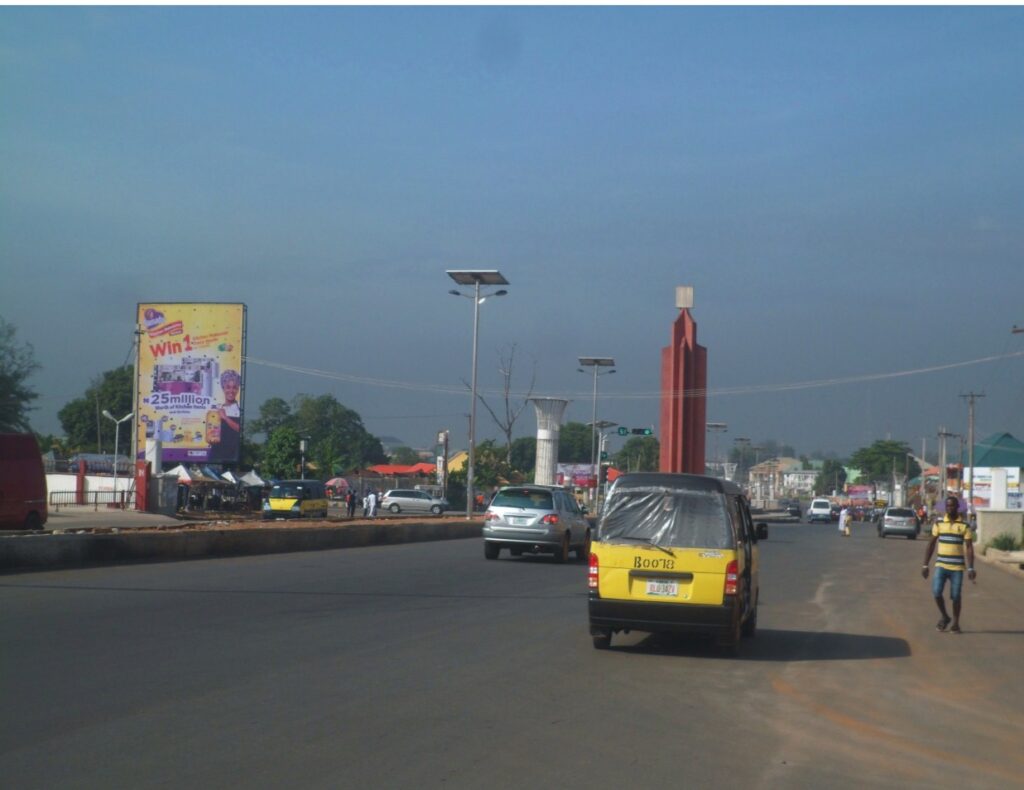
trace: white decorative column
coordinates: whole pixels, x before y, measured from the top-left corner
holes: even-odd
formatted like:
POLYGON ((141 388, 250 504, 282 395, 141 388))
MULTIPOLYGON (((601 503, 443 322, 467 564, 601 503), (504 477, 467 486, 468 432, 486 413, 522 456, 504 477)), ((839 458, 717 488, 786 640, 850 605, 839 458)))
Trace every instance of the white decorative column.
POLYGON ((562 417, 569 400, 554 398, 529 398, 530 402, 534 405, 538 424, 536 450, 535 483, 539 485, 555 485, 556 478, 560 428, 562 417))

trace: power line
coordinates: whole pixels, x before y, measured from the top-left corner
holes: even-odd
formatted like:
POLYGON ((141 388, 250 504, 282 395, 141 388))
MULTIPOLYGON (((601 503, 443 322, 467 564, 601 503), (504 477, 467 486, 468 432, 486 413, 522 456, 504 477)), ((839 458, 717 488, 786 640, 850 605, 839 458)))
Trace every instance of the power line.
MULTIPOLYGON (((803 390, 838 386, 922 375, 1004 360, 1024 357, 1024 350, 932 366, 898 371, 785 383, 747 385, 714 389, 695 389, 685 390, 680 393, 681 397, 700 397, 754 394, 803 390)), ((465 386, 438 384, 375 378, 275 362, 246 356, 245 363, 333 380, 370 386, 440 394, 466 394, 465 386)), ((661 399, 667 392, 659 390, 633 393, 601 393, 600 398, 607 400, 642 400, 661 399)), ((562 397, 577 398, 590 397, 591 393, 556 393, 552 395, 538 395, 538 393, 509 392, 512 397, 562 397)), ((480 389, 480 393, 505 396, 504 389, 480 389)))

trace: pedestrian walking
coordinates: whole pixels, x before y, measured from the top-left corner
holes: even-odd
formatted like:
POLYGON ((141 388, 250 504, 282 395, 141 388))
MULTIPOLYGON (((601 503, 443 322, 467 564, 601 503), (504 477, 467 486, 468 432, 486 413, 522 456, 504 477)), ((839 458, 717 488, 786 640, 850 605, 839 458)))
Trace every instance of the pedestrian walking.
POLYGON ((347 514, 350 519, 355 517, 354 516, 356 505, 356 496, 353 490, 349 490, 346 498, 347 514))
POLYGON ((371 490, 367 497, 368 509, 370 518, 375 518, 377 514, 377 495, 375 491, 371 490))
POLYGON ((949 627, 952 633, 961 633, 960 620, 963 578, 965 569, 972 582, 976 580, 976 572, 974 568, 973 531, 960 515, 958 497, 950 496, 946 499, 946 517, 934 523, 931 539, 928 544, 922 568, 922 577, 928 579, 930 559, 935 550, 935 573, 932 584, 932 592, 941 616, 936 625, 937 631, 944 631, 949 627), (948 613, 944 598, 944 590, 947 579, 949 583, 953 615, 951 619, 948 613))
POLYGON ((850 536, 850 526, 849 526, 851 518, 850 506, 848 504, 843 506, 840 512, 838 526, 839 535, 850 536))
POLYGON ((367 519, 369 512, 369 493, 364 493, 362 500, 362 517, 367 519))

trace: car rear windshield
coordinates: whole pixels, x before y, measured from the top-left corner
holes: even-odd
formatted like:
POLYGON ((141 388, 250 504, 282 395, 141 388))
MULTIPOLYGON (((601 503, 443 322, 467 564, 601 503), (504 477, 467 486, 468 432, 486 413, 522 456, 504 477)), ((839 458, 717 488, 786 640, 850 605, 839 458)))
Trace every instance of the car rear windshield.
POLYGON ((811 506, 812 508, 821 509, 827 509, 831 507, 831 503, 826 500, 814 500, 811 506))
POLYGON ((684 490, 653 487, 623 489, 613 492, 604 508, 599 529, 599 540, 610 542, 647 542, 660 546, 686 548, 733 548, 733 538, 730 519, 723 494, 709 490, 684 490))
POLYGON ((914 511, 906 508, 893 508, 888 510, 887 515, 895 517, 910 518, 915 517, 914 511))
POLYGON ((491 503, 491 506, 502 507, 512 507, 545 510, 554 510, 551 492, 547 491, 526 489, 505 489, 498 492, 491 503))

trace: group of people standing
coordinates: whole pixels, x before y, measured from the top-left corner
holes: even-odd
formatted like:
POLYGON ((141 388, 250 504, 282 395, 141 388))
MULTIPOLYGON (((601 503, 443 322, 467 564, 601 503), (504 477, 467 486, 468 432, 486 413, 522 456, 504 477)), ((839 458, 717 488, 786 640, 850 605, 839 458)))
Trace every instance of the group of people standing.
POLYGON ((343 498, 346 508, 348 518, 354 518, 357 506, 361 504, 363 518, 375 518, 378 514, 378 510, 382 496, 381 492, 371 489, 361 496, 350 489, 343 498))

